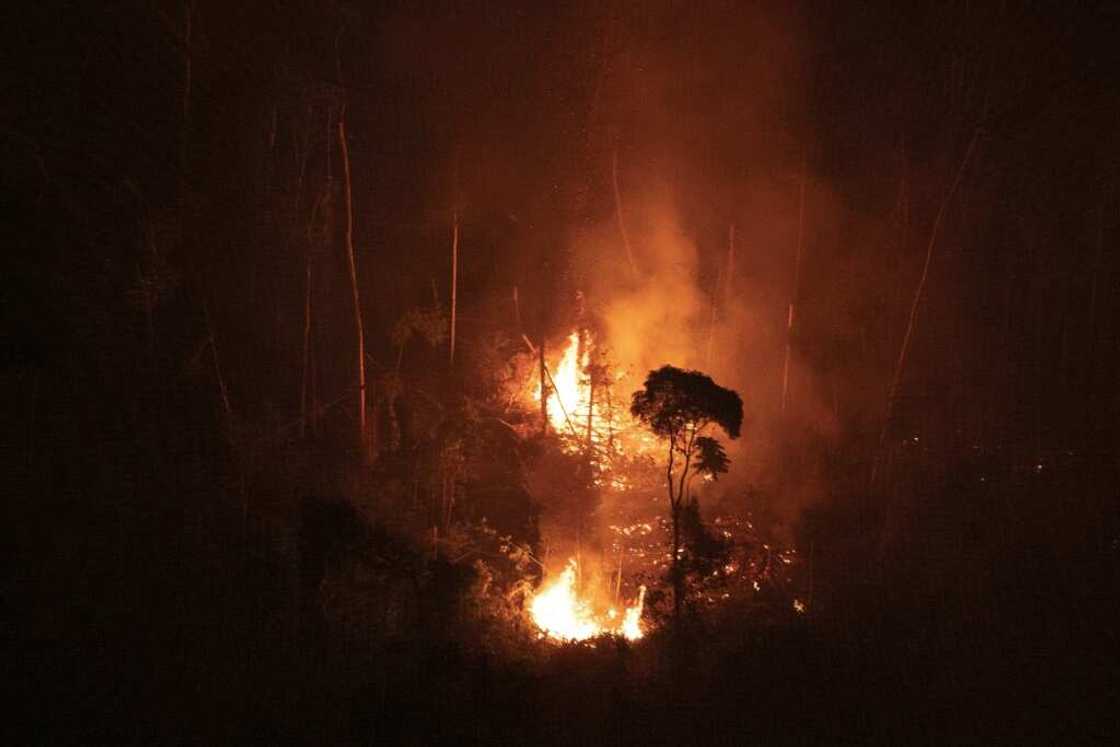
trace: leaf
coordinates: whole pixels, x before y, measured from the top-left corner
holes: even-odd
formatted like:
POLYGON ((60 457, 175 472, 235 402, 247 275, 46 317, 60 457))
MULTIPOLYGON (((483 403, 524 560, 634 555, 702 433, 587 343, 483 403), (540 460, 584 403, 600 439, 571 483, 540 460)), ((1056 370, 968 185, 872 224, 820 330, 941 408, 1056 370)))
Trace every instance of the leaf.
POLYGON ((697 454, 695 468, 698 473, 709 475, 717 480, 719 474, 728 472, 729 460, 721 443, 714 438, 703 436, 696 439, 695 448, 697 454))

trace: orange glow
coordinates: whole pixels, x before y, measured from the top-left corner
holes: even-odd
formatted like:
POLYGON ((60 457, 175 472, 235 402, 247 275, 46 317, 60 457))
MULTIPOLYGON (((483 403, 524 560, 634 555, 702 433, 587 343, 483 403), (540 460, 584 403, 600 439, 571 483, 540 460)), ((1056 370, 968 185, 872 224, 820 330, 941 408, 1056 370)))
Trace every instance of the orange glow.
MULTIPOLYGON (((569 337, 561 359, 551 372, 551 382, 549 420, 553 428, 559 432, 571 431, 578 428, 577 423, 586 423, 588 409, 596 410, 592 405, 590 381, 585 377, 590 360, 590 351, 585 347, 581 355, 579 331, 573 331, 569 337)), ((541 396, 539 382, 533 397, 539 402, 541 396)))
POLYGON ((531 600, 529 607, 533 621, 541 631, 542 635, 557 641, 581 641, 603 635, 621 636, 629 640, 639 640, 644 634, 641 625, 641 616, 644 604, 645 586, 640 587, 638 599, 634 605, 625 608, 621 621, 616 622, 618 615, 615 609, 609 610, 605 617, 595 614, 589 601, 580 597, 575 587, 577 564, 575 559, 570 559, 562 573, 531 600))
MULTIPOLYGON (((558 361, 549 364, 548 393, 548 419, 552 430, 568 438, 567 449, 573 452, 594 444, 600 452, 596 459, 601 467, 613 456, 626 452, 647 453, 657 448, 653 436, 639 427, 625 406, 610 390, 622 381, 622 375, 609 373, 605 367, 596 374, 596 380, 592 381, 593 355, 599 344, 590 330, 577 331, 568 336, 558 361)), ((625 481, 618 474, 603 483, 616 489, 626 489, 625 481)), ((535 381, 532 393, 533 400, 539 403, 541 396, 540 381, 535 381)))

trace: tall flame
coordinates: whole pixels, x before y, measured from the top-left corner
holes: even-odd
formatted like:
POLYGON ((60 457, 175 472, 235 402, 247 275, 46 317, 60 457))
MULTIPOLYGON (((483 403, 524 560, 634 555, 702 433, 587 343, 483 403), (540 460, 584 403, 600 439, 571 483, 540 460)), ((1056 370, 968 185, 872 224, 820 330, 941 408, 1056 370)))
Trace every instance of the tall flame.
POLYGON ((640 587, 637 603, 626 608, 621 621, 614 625, 613 620, 618 617, 614 609, 610 610, 605 621, 594 613, 589 603, 579 597, 575 587, 577 567, 576 559, 570 559, 561 575, 533 598, 530 604, 530 616, 543 634, 557 641, 582 641, 602 635, 617 635, 633 641, 644 636, 640 621, 644 603, 645 587, 640 587))
MULTIPOLYGON (((590 405, 590 388, 583 379, 590 360, 590 352, 586 349, 580 352, 580 336, 578 331, 573 331, 569 337, 560 361, 552 372, 550 383, 554 390, 550 395, 553 406, 549 410, 549 421, 553 428, 561 432, 574 427, 581 414, 585 417, 590 405)), ((541 395, 539 384, 534 398, 539 400, 541 395)))
MULTIPOLYGON (((610 440, 617 449, 612 436, 627 424, 627 418, 623 408, 612 408, 607 406, 610 400, 610 387, 621 378, 613 376, 606 380, 604 370, 598 371, 594 384, 592 378, 592 352, 598 345, 590 330, 575 330, 568 336, 560 358, 550 369, 547 381, 549 402, 548 415, 550 425, 555 431, 600 443, 610 440)), ((533 392, 533 399, 540 402, 541 388, 538 381, 533 392)))

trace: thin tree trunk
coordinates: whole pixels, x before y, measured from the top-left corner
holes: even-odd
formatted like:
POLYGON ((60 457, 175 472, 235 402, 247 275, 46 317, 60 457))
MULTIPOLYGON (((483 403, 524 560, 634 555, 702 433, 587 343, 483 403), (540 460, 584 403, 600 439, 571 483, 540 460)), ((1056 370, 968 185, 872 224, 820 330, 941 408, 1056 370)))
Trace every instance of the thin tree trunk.
POLYGON ((192 41, 194 6, 194 0, 189 0, 185 3, 184 38, 185 53, 184 58, 184 85, 181 105, 184 122, 189 118, 192 88, 192 60, 193 56, 192 41))
POLYGON ((614 432, 613 428, 614 414, 613 405, 611 395, 611 388, 609 384, 606 387, 606 408, 607 416, 606 420, 607 432, 607 451, 608 455, 613 455, 614 451, 614 432))
POLYGON ((917 312, 923 295, 939 230, 946 211, 961 182, 966 168, 973 154, 980 135, 980 129, 976 128, 974 132, 954 178, 942 201, 931 230, 922 272, 913 299, 899 355, 888 392, 886 410, 880 434, 879 445, 872 467, 871 486, 875 484, 880 456, 893 411, 893 406, 904 367, 912 335, 917 312))
POLYGON ((586 427, 586 447, 589 453, 592 447, 593 427, 594 398, 595 390, 595 382, 594 369, 588 370, 589 382, 589 398, 586 427))
POLYGON ((358 382, 359 397, 358 412, 360 450, 363 458, 368 460, 368 436, 366 412, 366 379, 364 334, 354 248, 353 243, 353 217, 351 172, 345 122, 345 109, 342 110, 338 123, 338 138, 343 161, 346 204, 346 246, 357 336, 358 382))
POLYGON ((680 615, 682 586, 680 582, 679 567, 679 525, 680 495, 675 493, 673 475, 673 470, 675 461, 676 437, 670 433, 669 455, 666 468, 666 475, 671 513, 671 561, 670 570, 674 601, 674 621, 679 621, 680 615))
POLYGON ((674 621, 679 622, 681 615, 683 588, 679 559, 680 537, 679 529, 680 511, 680 504, 672 506, 672 549, 671 568, 674 603, 674 621))
POLYGON ((541 425, 541 433, 547 433, 548 427, 548 391, 546 379, 545 348, 545 344, 543 335, 538 347, 539 363, 540 389, 541 425))
POLYGON ((612 152, 612 182, 617 223, 626 252, 631 274, 631 279, 636 281, 638 276, 637 269, 623 214, 622 202, 618 179, 618 150, 616 145, 612 152))
POLYGON ((582 587, 582 517, 581 515, 577 528, 576 567, 575 588, 577 596, 581 593, 582 587))
POLYGON ((232 437, 232 412, 227 390, 222 373, 218 351, 208 309, 208 305, 204 300, 203 304, 204 316, 207 332, 217 382, 227 431, 227 437, 232 437))
POLYGON ((725 266, 717 272, 717 280, 713 290, 708 334, 705 359, 705 367, 710 369, 714 337, 717 320, 719 300, 726 295, 725 289, 729 287, 731 269, 733 265, 735 234, 735 227, 732 223, 729 228, 727 256, 725 266))
MULTIPOLYGON (((559 395, 559 390, 546 366, 544 372, 550 383, 552 389, 557 395, 557 404, 573 437, 579 439, 579 433, 575 427, 567 410, 564 406, 562 400, 559 395)), ((573 411, 572 415, 577 414, 573 411)))
POLYGON ((451 268, 450 328, 449 345, 449 366, 453 366, 455 354, 457 317, 457 279, 459 236, 459 215, 457 206, 453 211, 453 226, 451 268))
POLYGON ((318 338, 313 328, 310 343, 311 348, 310 363, 310 396, 309 409, 312 435, 318 437, 320 433, 319 424, 320 412, 319 399, 320 383, 318 347, 317 346, 318 338))
POLYGON ((798 225, 795 251, 794 280, 787 315, 787 330, 784 357, 781 402, 780 406, 782 414, 786 412, 788 401, 790 365, 793 328, 795 321, 796 305, 799 291, 801 258, 802 252, 804 228, 805 196, 806 166, 806 158, 803 150, 801 162, 801 170, 799 187, 798 216, 798 225))
POLYGON ((309 401, 309 370, 310 348, 311 313, 310 301, 311 297, 311 256, 309 250, 305 262, 305 294, 304 315, 303 360, 301 382, 301 414, 300 435, 301 439, 305 437, 308 421, 309 401))
POLYGON ((615 587, 615 605, 619 603, 621 591, 621 583, 623 567, 623 548, 620 540, 618 559, 618 563, 615 587))

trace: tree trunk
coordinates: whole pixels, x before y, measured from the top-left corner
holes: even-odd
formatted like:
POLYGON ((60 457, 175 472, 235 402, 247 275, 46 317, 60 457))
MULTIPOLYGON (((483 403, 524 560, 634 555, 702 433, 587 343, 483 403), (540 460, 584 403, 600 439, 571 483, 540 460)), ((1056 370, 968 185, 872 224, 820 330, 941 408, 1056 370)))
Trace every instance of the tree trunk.
POLYGON ((728 249, 725 267, 717 271, 716 281, 712 294, 705 360, 705 366, 707 370, 711 368, 712 351, 720 301, 722 296, 726 296, 725 288, 729 288, 734 255, 735 227, 732 223, 729 227, 728 242, 728 249))
POLYGON ((457 206, 453 211, 453 225, 451 266, 450 317, 449 353, 449 367, 454 365, 456 338, 457 314, 457 278, 459 235, 459 215, 457 206))
POLYGON ((800 280, 800 269, 803 239, 805 196, 805 181, 806 173, 805 156, 803 152, 802 157, 799 189, 798 226, 795 250, 794 279, 787 314, 787 330, 784 357, 781 402, 781 413, 785 413, 788 401, 789 377, 793 326, 795 321, 796 305, 800 280))
POLYGON ((547 433, 548 427, 548 408, 547 404, 548 392, 546 377, 545 350, 544 336, 542 336, 538 347, 539 361, 540 386, 541 430, 542 434, 547 433))
POLYGON ((978 127, 973 133, 965 153, 960 163, 954 179, 943 198, 931 229, 922 271, 913 299, 900 351, 888 392, 886 407, 876 455, 873 461, 870 482, 873 487, 877 477, 879 462, 887 431, 893 411, 893 407, 904 368, 918 310, 924 291, 939 230, 945 214, 962 180, 964 173, 976 147, 981 132, 978 127))
POLYGON ((632 280, 637 281, 637 270, 623 215, 621 196, 618 180, 618 151, 616 146, 612 152, 612 181, 617 223, 626 252, 632 280))
POLYGON ((672 541, 671 578, 673 589, 673 606, 674 622, 680 622, 684 588, 679 559, 680 541, 680 504, 673 506, 671 515, 672 521, 672 541))
POLYGON ((351 172, 345 123, 345 108, 338 120, 338 136, 343 163, 346 204, 346 245, 357 336, 358 381, 359 399, 358 405, 359 445, 363 460, 368 460, 368 430, 366 414, 366 384, 364 334, 353 241, 353 218, 351 172))
POLYGON ((593 364, 588 372, 589 378, 589 397, 586 428, 586 447, 589 455, 592 447, 593 437, 593 414, 594 410, 595 378, 593 364))
POLYGON ((303 361, 301 383, 301 401, 300 438, 305 438, 309 415, 309 388, 311 309, 310 303, 311 297, 311 255, 309 250, 306 257, 305 280, 304 326, 303 335, 303 361))

